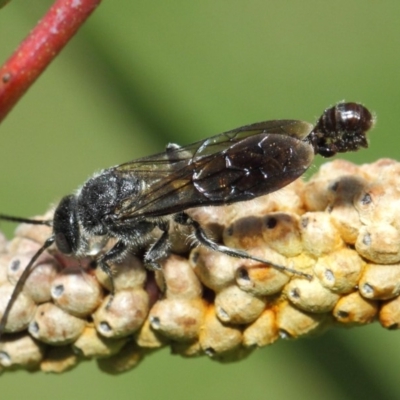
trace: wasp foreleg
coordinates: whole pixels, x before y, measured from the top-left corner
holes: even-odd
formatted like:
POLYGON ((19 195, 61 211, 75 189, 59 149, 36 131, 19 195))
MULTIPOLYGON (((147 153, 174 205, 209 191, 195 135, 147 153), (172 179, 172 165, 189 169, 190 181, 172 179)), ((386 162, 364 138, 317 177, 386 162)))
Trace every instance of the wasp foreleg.
POLYGON ((144 262, 147 268, 151 270, 160 270, 161 268, 158 262, 161 259, 166 257, 169 253, 169 223, 165 221, 161 222, 163 223, 158 224, 158 228, 163 232, 159 239, 148 249, 146 253, 144 258, 144 262))
POLYGON ((113 275, 112 270, 108 263, 112 262, 117 261, 121 256, 127 249, 127 245, 122 241, 118 241, 109 251, 104 254, 97 260, 97 264, 101 269, 105 273, 109 279, 110 283, 110 298, 106 308, 110 308, 112 301, 115 294, 115 287, 113 275))

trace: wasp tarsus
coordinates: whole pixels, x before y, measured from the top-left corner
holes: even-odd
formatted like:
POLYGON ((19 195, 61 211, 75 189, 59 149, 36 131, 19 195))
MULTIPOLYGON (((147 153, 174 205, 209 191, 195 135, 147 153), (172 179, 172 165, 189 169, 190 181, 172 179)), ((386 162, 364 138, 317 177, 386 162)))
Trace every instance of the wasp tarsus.
POLYGON ((189 217, 184 210, 195 207, 224 205, 252 199, 278 190, 301 176, 311 164, 316 153, 328 158, 339 152, 355 151, 362 147, 367 147, 366 133, 373 125, 373 117, 365 107, 356 103, 340 103, 326 110, 314 126, 306 122, 295 120, 273 120, 244 126, 183 147, 170 143, 164 152, 129 162, 104 170, 90 178, 76 194, 64 197, 55 209, 53 221, 35 221, 22 218, 0 215, 0 219, 21 222, 52 225, 53 234, 32 259, 19 280, 0 322, 0 335, 4 332, 8 315, 36 260, 42 252, 54 243, 61 253, 74 257, 83 257, 97 252, 97 265, 104 270, 109 277, 113 288, 112 272, 108 264, 120 261, 131 251, 145 247, 144 262, 153 269, 158 269, 158 262, 168 255, 170 225, 175 224, 190 227, 199 243, 213 250, 232 256, 256 261, 296 275, 311 278, 308 274, 254 257, 244 251, 223 246, 208 238, 199 222, 189 217), (110 239, 115 239, 115 245, 107 251, 102 251, 98 237, 104 237, 103 246, 110 239), (162 232, 154 244, 152 234, 157 227, 162 232))

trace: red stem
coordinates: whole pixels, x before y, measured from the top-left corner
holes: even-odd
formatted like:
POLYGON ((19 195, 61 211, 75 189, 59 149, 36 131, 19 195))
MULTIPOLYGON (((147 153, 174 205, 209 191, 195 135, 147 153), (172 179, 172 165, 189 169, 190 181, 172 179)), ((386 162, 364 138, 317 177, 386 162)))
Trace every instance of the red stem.
POLYGON ((57 0, 42 19, 0 69, 0 123, 16 103, 74 35, 80 27, 99 4, 102 0, 57 0))

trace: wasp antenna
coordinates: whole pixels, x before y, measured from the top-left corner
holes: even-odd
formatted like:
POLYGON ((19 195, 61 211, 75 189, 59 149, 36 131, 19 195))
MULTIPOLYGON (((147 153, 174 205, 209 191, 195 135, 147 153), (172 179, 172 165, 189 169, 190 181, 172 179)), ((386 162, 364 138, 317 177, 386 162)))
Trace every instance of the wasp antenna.
POLYGON ((8 317, 14 303, 21 292, 26 281, 31 271, 33 265, 37 260, 42 253, 54 243, 56 237, 52 236, 47 239, 43 245, 36 253, 32 258, 23 272, 16 285, 8 302, 0 321, 0 341, 5 329, 8 317))
POLYGON ((24 223, 38 225, 43 225, 52 226, 53 221, 51 220, 37 220, 26 218, 12 216, 8 215, 0 214, 0 220, 10 221, 11 222, 24 223))

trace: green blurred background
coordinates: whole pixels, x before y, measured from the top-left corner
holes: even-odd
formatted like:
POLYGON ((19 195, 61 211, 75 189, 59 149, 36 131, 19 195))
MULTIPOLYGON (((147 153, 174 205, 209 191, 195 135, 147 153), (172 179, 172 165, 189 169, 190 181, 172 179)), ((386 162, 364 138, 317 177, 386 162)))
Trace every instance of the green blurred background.
MULTIPOLYGON (((283 118, 300 119, 313 122, 325 108, 341 100, 360 101, 376 112, 379 121, 371 136, 371 148, 345 157, 356 162, 370 162, 383 157, 399 158, 397 133, 400 103, 400 2, 396 0, 376 2, 341 0, 331 2, 306 0, 299 1, 213 0, 193 1, 175 0, 104 1, 85 26, 0 126, 0 162, 1 212, 24 216, 40 214, 51 204, 72 191, 96 170, 159 151, 169 142, 186 144, 225 130, 256 121, 283 118)), ((20 373, 4 374, 0 377, 1 398, 111 399, 114 395, 120 399, 266 399, 397 399, 400 392, 400 333, 387 331, 376 324, 366 328, 331 331, 318 338, 288 342, 284 341, 258 351, 243 362, 223 366, 205 358, 189 360, 169 355, 165 349, 149 357, 134 370, 117 377, 105 375, 97 369, 95 362, 89 362, 62 376, 20 373)), ((0 59, 5 60, 50 5, 51 1, 14 0, 0 12, 0 59)), ((2 228, 11 233, 11 228, 2 224, 2 228)))

